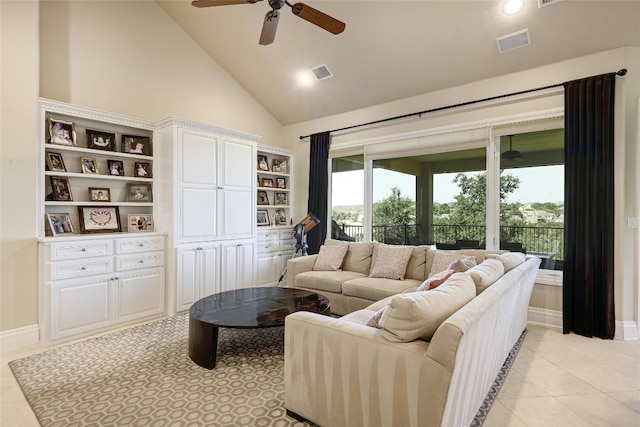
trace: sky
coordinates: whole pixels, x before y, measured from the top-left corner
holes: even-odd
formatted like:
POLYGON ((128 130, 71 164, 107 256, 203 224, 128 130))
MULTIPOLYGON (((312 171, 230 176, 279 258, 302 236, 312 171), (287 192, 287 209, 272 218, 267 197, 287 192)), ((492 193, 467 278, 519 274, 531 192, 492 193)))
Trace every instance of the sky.
MULTIPOLYGON (((530 168, 512 169, 507 172, 521 179, 520 187, 508 198, 507 202, 558 202, 564 200, 564 165, 530 168)), ((333 174, 332 190, 332 202, 333 206, 346 205, 359 205, 363 203, 364 172, 360 170, 333 174)), ((415 179, 412 175, 403 174, 382 169, 376 169, 373 198, 375 203, 389 196, 391 188, 395 186, 399 187, 403 196, 408 196, 415 200, 415 179)), ((434 199, 435 203, 448 203, 454 201, 454 196, 459 193, 459 188, 453 182, 456 173, 450 174, 439 174, 434 177, 434 186, 435 190, 434 199)))

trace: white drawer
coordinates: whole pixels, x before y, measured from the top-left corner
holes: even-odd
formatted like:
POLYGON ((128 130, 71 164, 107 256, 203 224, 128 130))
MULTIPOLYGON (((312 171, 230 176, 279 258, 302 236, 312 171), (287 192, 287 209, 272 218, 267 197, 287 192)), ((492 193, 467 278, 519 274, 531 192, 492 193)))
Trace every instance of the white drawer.
POLYGON ((155 252, 150 252, 116 257, 116 271, 125 271, 138 269, 164 266, 164 252, 160 251, 155 252))
POLYGON ((284 251, 291 251, 295 250, 296 246, 296 240, 295 239, 291 240, 281 241, 280 248, 284 251))
POLYGON ((103 240, 95 240, 85 243, 81 242, 53 243, 47 245, 48 260, 55 261, 59 260, 78 259, 101 256, 113 255, 113 241, 109 239, 103 240))
POLYGON ((80 259, 71 261, 51 262, 47 264, 48 267, 47 280, 58 280, 108 273, 113 272, 113 256, 102 257, 87 259, 80 259))
POLYGON ((279 230, 279 238, 282 239, 293 239, 295 243, 295 239, 293 235, 293 229, 285 229, 283 230, 279 230))
POLYGON ((256 237, 258 241, 264 240, 277 239, 278 239, 280 235, 278 230, 262 230, 258 229, 256 233, 256 237))
POLYGON ((270 240, 268 241, 258 241, 257 244, 257 254, 274 252, 280 250, 280 241, 278 240, 270 240))
POLYGON ((153 251, 164 250, 164 238, 161 236, 151 236, 147 237, 139 237, 123 239, 118 239, 116 242, 116 254, 123 254, 153 251))

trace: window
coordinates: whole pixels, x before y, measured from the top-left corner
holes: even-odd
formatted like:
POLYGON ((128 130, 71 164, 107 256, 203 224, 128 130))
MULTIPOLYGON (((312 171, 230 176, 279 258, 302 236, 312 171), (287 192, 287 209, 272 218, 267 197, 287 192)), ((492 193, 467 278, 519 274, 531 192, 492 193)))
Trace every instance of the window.
POLYGON ((355 155, 345 157, 333 158, 331 162, 331 221, 330 234, 333 239, 349 241, 364 241, 363 221, 364 217, 364 155, 355 155))

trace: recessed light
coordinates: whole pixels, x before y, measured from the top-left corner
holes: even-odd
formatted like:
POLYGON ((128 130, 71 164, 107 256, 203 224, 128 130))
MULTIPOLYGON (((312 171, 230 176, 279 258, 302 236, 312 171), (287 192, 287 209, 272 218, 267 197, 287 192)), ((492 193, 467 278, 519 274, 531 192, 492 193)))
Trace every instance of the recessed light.
POLYGON ((503 4, 502 9, 503 13, 507 15, 514 15, 518 13, 523 9, 525 4, 523 0, 505 0, 503 4))
POLYGON ((306 86, 310 85, 313 81, 313 80, 312 76, 310 72, 302 72, 298 74, 297 79, 299 84, 306 86))

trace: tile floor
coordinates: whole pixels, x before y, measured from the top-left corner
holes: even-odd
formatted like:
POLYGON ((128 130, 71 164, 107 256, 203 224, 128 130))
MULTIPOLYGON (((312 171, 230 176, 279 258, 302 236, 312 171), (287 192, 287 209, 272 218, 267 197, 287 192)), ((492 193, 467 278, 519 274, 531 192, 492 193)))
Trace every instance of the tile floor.
MULTIPOLYGON (((629 341, 590 339, 574 335, 563 335, 559 330, 530 325, 527 336, 504 385, 485 422, 484 427, 511 427, 534 426, 554 427, 573 426, 640 426, 640 341, 629 341)), ((0 427, 38 427, 38 423, 6 363, 12 360, 43 351, 39 345, 0 354, 0 427)))

